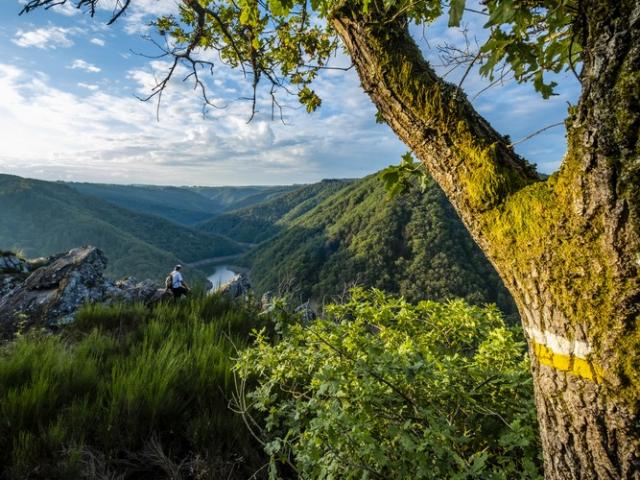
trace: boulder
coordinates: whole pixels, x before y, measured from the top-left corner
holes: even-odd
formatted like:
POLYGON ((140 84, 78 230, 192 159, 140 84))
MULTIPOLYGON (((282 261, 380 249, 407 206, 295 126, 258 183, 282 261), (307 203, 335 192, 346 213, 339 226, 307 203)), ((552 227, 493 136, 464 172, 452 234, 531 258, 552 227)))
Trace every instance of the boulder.
POLYGON ((28 261, 19 257, 15 254, 10 252, 0 252, 0 299, 11 293, 14 290, 28 277, 29 272, 34 270, 32 264, 28 261))
MULTIPOLYGON (((113 283, 109 282, 105 294, 105 303, 133 303, 137 302, 147 304, 155 303, 154 299, 156 298, 158 287, 156 283, 150 280, 138 281, 134 277, 129 277, 119 280, 113 283)), ((162 288, 162 293, 166 290, 162 288)))
POLYGON ((18 330, 25 330, 35 327, 53 328, 73 321, 76 311, 83 305, 89 303, 122 303, 139 302, 151 304, 166 298, 167 294, 164 289, 159 289, 157 284, 148 280, 139 282, 132 278, 128 278, 114 282, 102 277, 108 260, 100 249, 90 246, 70 250, 65 254, 23 263, 27 271, 34 270, 27 276, 11 262, 16 273, 0 275, 0 338, 12 338, 18 330))
POLYGON ((8 252, 0 253, 0 274, 27 273, 29 269, 26 261, 20 258, 16 255, 8 252))
POLYGON ((103 272, 108 262, 102 251, 95 247, 88 246, 71 250, 66 255, 55 257, 53 261, 35 270, 24 282, 24 289, 32 291, 45 291, 57 288, 68 295, 75 294, 67 300, 73 302, 74 297, 87 295, 93 293, 88 290, 93 287, 102 286, 103 278, 103 272))
POLYGON ((239 273, 232 278, 229 282, 220 286, 217 291, 234 299, 248 296, 252 288, 248 276, 244 273, 239 273))
POLYGON ((317 316, 315 312, 311 306, 309 299, 308 301, 302 304, 295 308, 294 312, 299 315, 302 324, 307 325, 317 318, 317 316))
POLYGON ((16 288, 21 284, 21 280, 15 275, 2 273, 0 276, 0 299, 1 299, 8 295, 16 288))
POLYGON ((171 291, 164 288, 156 288, 154 292, 147 299, 145 303, 149 306, 165 301, 173 299, 173 295, 171 291))
POLYGON ((269 311, 272 309, 273 301, 273 294, 271 291, 267 291, 262 295, 261 300, 261 310, 264 311, 269 311))
POLYGON ((106 265, 106 259, 103 253, 94 247, 84 247, 69 251, 66 255, 55 258, 52 262, 37 269, 27 277, 25 281, 0 299, 0 335, 4 337, 13 336, 18 328, 27 329, 35 325, 49 326, 70 321, 73 314, 84 303, 103 300, 104 294, 102 273, 106 265))

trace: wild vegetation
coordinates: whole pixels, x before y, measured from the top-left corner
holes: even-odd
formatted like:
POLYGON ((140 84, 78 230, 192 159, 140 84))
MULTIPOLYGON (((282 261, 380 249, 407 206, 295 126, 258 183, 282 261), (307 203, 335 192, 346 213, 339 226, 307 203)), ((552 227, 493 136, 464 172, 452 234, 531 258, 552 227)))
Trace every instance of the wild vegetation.
MULTIPOLYGON (((217 73, 201 53, 203 48, 223 59, 223 64, 242 69, 253 88, 252 115, 256 112, 258 84, 265 81, 275 108, 280 105, 277 94, 293 92, 310 113, 323 103, 311 86, 341 45, 352 62, 364 88, 378 110, 377 119, 390 125, 439 184, 513 294, 528 334, 542 443, 545 454, 545 476, 551 480, 584 478, 637 479, 640 474, 640 385, 637 367, 640 361, 640 171, 638 160, 640 149, 640 6, 637 0, 542 0, 538 1, 486 0, 469 9, 465 0, 386 1, 380 0, 274 0, 267 3, 250 0, 205 2, 185 1, 179 15, 159 17, 155 23, 161 53, 168 61, 167 72, 152 89, 149 98, 160 98, 180 64, 192 72, 187 76, 207 100, 206 83, 198 74, 204 66, 217 73), (463 90, 465 76, 474 66, 494 84, 507 72, 518 82, 529 82, 545 99, 554 93, 555 82, 548 77, 563 70, 576 76, 582 93, 576 105, 569 106, 565 123, 568 148, 558 172, 544 180, 533 166, 515 152, 512 140, 494 130, 477 112, 463 90), (466 72, 458 84, 447 83, 424 58, 416 31, 429 41, 429 26, 445 14, 449 27, 460 27, 464 15, 481 15, 479 45, 452 62, 466 66, 466 72)), ((97 0, 76 0, 75 5, 93 12, 105 2, 97 0)), ((56 0, 26 0, 24 11, 52 5, 56 0)), ((133 2, 116 5, 110 23, 115 22, 133 2)))
POLYGON ((147 215, 155 215, 182 225, 191 225, 208 218, 221 211, 220 204, 186 188, 157 186, 120 185, 85 183, 68 183, 67 185, 85 195, 96 197, 123 208, 147 215))
POLYGON ((270 457, 272 478, 279 472, 294 471, 300 478, 381 479, 542 479, 540 443, 536 426, 532 386, 521 329, 507 326, 496 308, 471 307, 460 300, 448 303, 424 302, 413 305, 375 290, 354 289, 346 303, 327 307, 327 316, 306 326, 282 318, 278 325, 276 342, 264 331, 259 334, 253 346, 242 353, 236 368, 242 378, 257 380, 257 386, 249 391, 244 410, 245 417, 265 418, 262 422, 250 422, 255 434, 261 438, 270 457))
POLYGON ((223 297, 199 295, 180 302, 159 305, 151 310, 143 306, 89 306, 78 314, 76 322, 60 335, 26 334, 0 349, 0 479, 141 478, 246 479, 262 465, 263 457, 240 418, 227 409, 234 390, 232 366, 235 349, 247 345, 251 329, 269 326, 268 318, 248 303, 233 303, 223 297))
POLYGON ((197 225, 198 229, 205 232, 224 235, 241 242, 254 243, 260 243, 274 236, 284 230, 298 218, 311 210, 330 196, 348 186, 352 182, 345 180, 324 180, 320 182, 300 187, 275 196, 269 200, 244 208, 228 212, 197 225))
POLYGON ((283 194, 300 188, 300 185, 284 185, 280 186, 223 186, 213 187, 199 186, 187 187, 191 190, 217 203, 221 206, 221 211, 226 212, 249 207, 256 204, 268 201, 283 194))
POLYGON ((120 185, 85 183, 68 183, 68 185, 83 194, 93 196, 126 209, 139 213, 158 216, 179 224, 192 226, 199 222, 205 221, 218 214, 264 201, 272 196, 278 195, 296 187, 291 186, 277 187, 258 186, 234 187, 172 187, 145 185, 120 185))
POLYGON ((256 478, 292 478, 297 474, 313 478, 364 478, 373 471, 390 478, 538 478, 540 451, 534 417, 531 387, 520 330, 506 326, 496 308, 471 307, 460 301, 447 304, 425 302, 415 306, 376 291, 355 290, 346 304, 328 307, 328 317, 304 327, 279 299, 263 313, 253 302, 199 294, 182 301, 162 304, 151 309, 138 305, 88 306, 79 313, 75 322, 56 336, 30 332, 0 347, 0 479, 132 478, 247 479, 256 472, 256 478), (242 353, 254 336, 253 346, 242 353))

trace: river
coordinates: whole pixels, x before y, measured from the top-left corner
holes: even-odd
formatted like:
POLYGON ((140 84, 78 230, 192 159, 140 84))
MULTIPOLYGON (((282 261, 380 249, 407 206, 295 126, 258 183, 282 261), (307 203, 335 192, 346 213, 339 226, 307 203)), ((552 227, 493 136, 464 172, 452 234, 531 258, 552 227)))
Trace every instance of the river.
POLYGON ((212 274, 208 276, 208 280, 212 282, 214 290, 220 286, 230 281, 236 274, 229 266, 225 265, 217 266, 212 274))

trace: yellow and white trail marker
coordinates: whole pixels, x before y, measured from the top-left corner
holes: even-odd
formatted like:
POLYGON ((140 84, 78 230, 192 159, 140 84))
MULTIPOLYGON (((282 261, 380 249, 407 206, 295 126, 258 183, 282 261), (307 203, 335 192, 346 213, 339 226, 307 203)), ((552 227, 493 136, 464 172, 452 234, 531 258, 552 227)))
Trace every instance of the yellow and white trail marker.
POLYGON ((603 370, 592 362, 589 357, 592 351, 591 347, 587 342, 575 340, 570 340, 547 330, 543 331, 532 327, 526 327, 525 329, 532 343, 533 352, 539 363, 598 383, 602 381, 603 377, 603 370))

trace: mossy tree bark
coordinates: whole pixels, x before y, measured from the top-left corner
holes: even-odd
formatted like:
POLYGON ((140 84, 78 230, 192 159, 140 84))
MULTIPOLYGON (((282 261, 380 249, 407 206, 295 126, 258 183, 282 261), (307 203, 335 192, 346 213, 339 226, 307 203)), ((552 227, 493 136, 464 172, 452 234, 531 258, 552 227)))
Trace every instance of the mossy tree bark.
POLYGON ((445 192, 474 237, 498 271, 517 302, 528 338, 544 454, 545 474, 548 479, 640 479, 640 167, 638 131, 640 126, 640 1, 583 0, 575 28, 586 50, 580 104, 570 109, 567 125, 569 148, 560 171, 544 181, 472 107, 457 87, 444 83, 428 65, 409 34, 405 20, 354 13, 346 7, 335 13, 332 22, 354 61, 363 86, 385 120, 429 170, 445 192))

